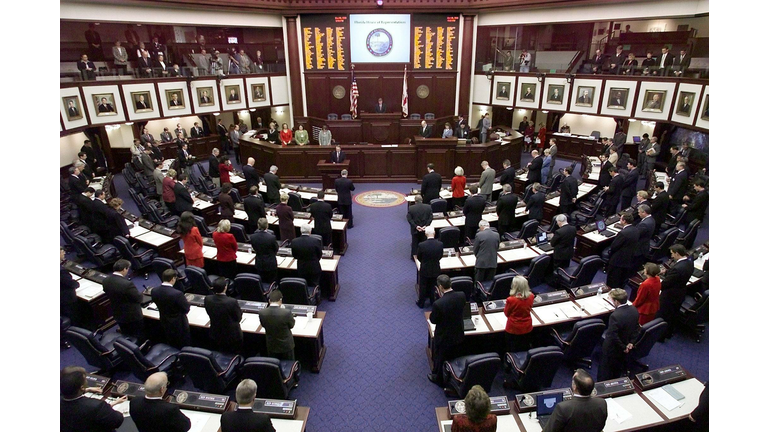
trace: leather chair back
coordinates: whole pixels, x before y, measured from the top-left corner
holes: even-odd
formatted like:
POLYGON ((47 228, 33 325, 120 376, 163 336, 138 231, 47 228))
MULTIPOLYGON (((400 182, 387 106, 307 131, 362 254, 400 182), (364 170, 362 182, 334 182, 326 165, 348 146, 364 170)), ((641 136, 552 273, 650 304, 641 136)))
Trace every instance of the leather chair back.
POLYGON ((230 232, 235 238, 237 242, 245 243, 249 243, 249 241, 244 225, 237 223, 231 223, 231 227, 230 232))
POLYGON ((433 113, 425 113, 424 118, 425 119, 435 119, 435 114, 433 113))
POLYGON ((535 236, 538 230, 539 222, 533 218, 532 220, 528 220, 524 222, 519 233, 517 237, 519 239, 524 239, 535 236))
POLYGON ((669 249, 671 246, 677 239, 680 233, 679 229, 673 226, 660 233, 657 237, 650 242, 650 259, 656 263, 660 263, 669 257, 669 249))
POLYGON ((74 236, 74 241, 76 249, 82 250, 87 259, 99 267, 104 267, 112 264, 120 258, 120 255, 114 245, 103 245, 98 250, 94 249, 88 241, 83 236, 74 236))
POLYGON ((288 200, 287 205, 294 211, 303 211, 301 196, 296 192, 288 192, 288 200))
POLYGON ((350 114, 342 114, 341 119, 342 120, 352 120, 352 115, 350 114))
POLYGON ((454 389, 460 398, 464 398, 470 389, 475 385, 480 385, 486 392, 490 392, 492 384, 501 366, 501 359, 496 352, 482 354, 465 356, 446 362, 443 367, 444 380, 448 386, 454 389))
POLYGON ((459 227, 445 227, 440 230, 439 239, 443 244, 443 248, 456 248, 460 245, 461 237, 461 233, 459 227))
POLYGON ((252 301, 267 302, 266 293, 264 292, 260 275, 248 273, 239 273, 234 279, 234 288, 242 300, 252 301))
POLYGON ((413 120, 419 120, 421 119, 421 115, 418 113, 414 113, 410 115, 410 119, 413 120))
POLYGON ((196 294, 205 295, 213 294, 212 287, 212 283, 204 269, 193 266, 187 266, 185 271, 190 284, 190 288, 189 292, 196 294))
POLYGON ((189 282, 186 276, 186 271, 177 268, 171 259, 160 257, 155 257, 152 261, 153 270, 160 279, 162 279, 162 273, 166 270, 171 269, 177 271, 177 283, 173 286, 183 292, 185 292, 189 287, 189 282))
POLYGON ((533 193, 532 188, 533 184, 530 184, 526 186, 524 190, 523 196, 521 197, 522 201, 527 201, 527 200, 533 193))
POLYGON ((338 115, 334 113, 329 113, 327 116, 327 120, 338 120, 338 115))
POLYGON ((269 357, 250 357, 245 360, 239 371, 238 375, 240 380, 248 378, 252 379, 256 382, 258 389, 259 397, 263 398, 280 399, 287 399, 290 391, 293 386, 297 381, 300 373, 300 366, 298 361, 281 361, 277 359, 269 357))
POLYGON ((243 203, 240 193, 238 189, 233 187, 230 191, 229 194, 231 198, 232 198, 234 203, 243 203))
POLYGON ((559 190, 560 187, 564 178, 564 174, 557 173, 553 178, 552 176, 551 182, 549 188, 549 192, 553 192, 559 190))
POLYGON ((545 280, 545 278, 549 273, 549 267, 552 259, 551 255, 544 254, 533 258, 529 266, 525 275, 524 275, 528 281, 530 287, 532 288, 542 284, 545 280))
POLYGON ((130 368, 133 374, 142 381, 145 381, 152 373, 156 372, 157 367, 152 363, 146 359, 139 346, 135 344, 131 341, 123 337, 118 337, 114 343, 114 348, 120 357, 130 368))
POLYGON ((228 384, 222 377, 224 371, 217 362, 212 351, 202 348, 186 346, 178 353, 178 358, 183 368, 191 379, 195 387, 205 392, 215 393, 219 394, 224 392, 228 384))
POLYGON ((466 276, 459 276, 451 278, 451 285, 453 290, 464 292, 466 299, 468 303, 471 299, 474 288, 474 282, 472 277, 466 276))
POLYGON ((640 332, 632 350, 630 352, 630 360, 636 361, 645 357, 649 354, 654 345, 662 336, 666 331, 668 324, 661 318, 657 318, 641 326, 640 332))
POLYGON ((446 200, 441 198, 435 198, 430 201, 430 205, 433 213, 443 213, 447 212, 448 208, 448 204, 446 200))
POLYGON ((212 237, 212 233, 209 228, 206 224, 204 218, 200 216, 194 215, 193 217, 195 221, 195 225, 196 225, 202 237, 212 237))
POLYGON ((506 299, 509 295, 510 288, 515 275, 511 273, 504 273, 502 274, 498 274, 494 276, 493 281, 490 288, 490 294, 488 300, 501 300, 506 299))
POLYGON ((549 346, 547 347, 535 348, 528 351, 526 360, 520 368, 523 372, 519 376, 517 380, 517 385, 520 390, 524 392, 528 392, 537 391, 551 386, 554 377, 564 358, 563 352, 557 346, 549 346))
POLYGON ((675 243, 681 244, 687 249, 691 249, 698 233, 699 228, 701 224, 701 221, 697 219, 693 219, 687 226, 684 232, 680 233, 676 239, 675 243))
POLYGON ((280 280, 278 288, 283 294, 283 303, 305 305, 315 304, 316 300, 314 294, 309 292, 316 287, 309 288, 304 278, 292 277, 287 277, 280 280))
POLYGON ((566 343, 563 348, 563 352, 566 361, 576 361, 583 358, 591 357, 592 352, 597 344, 601 341, 603 333, 606 327, 605 323, 600 319, 588 319, 577 322, 565 340, 566 343))
POLYGON ((597 255, 592 255, 582 259, 576 271, 572 276, 575 276, 569 288, 591 284, 598 270, 602 268, 605 262, 597 255))
POLYGON ((86 329, 71 326, 64 331, 65 338, 71 345, 75 347, 86 360, 88 364, 105 370, 110 369, 119 364, 121 360, 115 351, 110 347, 105 346, 97 334, 86 329))
POLYGON ((116 236, 113 241, 114 244, 117 248, 123 258, 131 262, 131 269, 138 269, 142 267, 141 263, 136 259, 137 252, 126 238, 122 236, 116 236))

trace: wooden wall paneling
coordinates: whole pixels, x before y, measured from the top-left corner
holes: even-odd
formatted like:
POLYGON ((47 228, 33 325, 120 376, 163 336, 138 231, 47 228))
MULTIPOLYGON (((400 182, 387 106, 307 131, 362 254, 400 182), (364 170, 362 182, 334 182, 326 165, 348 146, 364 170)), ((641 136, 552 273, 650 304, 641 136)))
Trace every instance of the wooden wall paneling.
POLYGON ((416 178, 421 178, 426 172, 426 166, 420 167, 417 166, 417 158, 414 157, 414 149, 412 146, 408 146, 401 149, 399 148, 391 148, 387 155, 388 159, 387 165, 390 173, 389 177, 393 179, 402 179, 404 180, 413 179, 415 173, 417 173, 416 178))
MULTIPOLYGON (((388 149, 366 149, 359 153, 359 159, 363 160, 365 170, 364 175, 366 178, 371 177, 373 178, 378 177, 387 177, 389 169, 392 166, 389 162, 388 149)), ((359 171, 356 175, 360 175, 359 171)))
POLYGON ((434 86, 430 92, 430 96, 426 99, 431 101, 431 105, 435 110, 434 112, 437 117, 453 116, 455 109, 456 82, 457 76, 453 73, 436 74, 433 80, 434 86))
POLYGON ((458 112, 467 116, 471 109, 470 97, 470 93, 472 85, 473 73, 472 55, 474 50, 475 42, 473 39, 474 29, 474 21, 477 17, 473 15, 463 15, 462 55, 459 61, 461 72, 461 78, 459 88, 459 93, 458 112))
POLYGON ((307 111, 307 115, 322 118, 327 118, 327 113, 334 112, 331 108, 330 103, 335 99, 332 95, 332 88, 329 84, 329 76, 322 74, 305 74, 306 81, 307 111))
POLYGON ((302 77, 300 73, 301 67, 300 63, 298 31, 297 20, 297 16, 286 16, 286 23, 287 44, 288 56, 288 69, 293 72, 290 76, 291 99, 292 111, 294 117, 303 116, 303 104, 302 77))

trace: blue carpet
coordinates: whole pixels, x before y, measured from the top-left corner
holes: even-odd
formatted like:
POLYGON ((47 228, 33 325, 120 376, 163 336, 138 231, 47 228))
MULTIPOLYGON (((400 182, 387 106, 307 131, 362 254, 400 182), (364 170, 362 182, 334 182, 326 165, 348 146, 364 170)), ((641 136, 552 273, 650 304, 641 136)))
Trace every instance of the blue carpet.
MULTIPOLYGON (((339 267, 341 289, 336 302, 323 301, 319 309, 327 312, 324 330, 327 352, 320 374, 303 371, 299 387, 290 394, 301 405, 311 407, 307 429, 314 431, 421 431, 434 430, 436 423, 434 407, 445 406, 447 400, 441 389, 426 380, 429 370, 426 356, 427 330, 423 311, 415 305, 415 266, 409 258, 410 240, 409 227, 405 217, 406 209, 405 204, 391 208, 371 208, 354 205, 355 228, 348 231, 349 248, 339 267)), ((646 361, 654 368, 679 363, 702 381, 709 380, 708 331, 699 345, 687 335, 679 335, 663 344, 656 344, 646 361)), ((355 194, 376 189, 392 190, 405 194, 415 185, 411 183, 396 184, 357 184, 355 194)), ((61 350, 60 366, 79 365, 92 369, 75 349, 61 350)), ((572 372, 563 365, 552 382, 554 388, 570 386, 572 372)), ((499 373, 489 394, 511 396, 516 393, 502 388, 502 377, 499 373)), ((124 179, 119 175, 115 179, 119 197, 128 197, 124 179)), ((139 286, 160 284, 152 274, 148 282, 137 276, 133 281, 139 286)), ((709 238, 705 220, 696 245, 709 238)), ((114 377, 136 380, 128 371, 118 371, 114 377)), ((136 211, 134 203, 128 198, 124 206, 129 210, 136 211)), ((193 389, 191 381, 177 384, 178 388, 193 389)), ((565 167, 569 161, 559 161, 557 168, 565 167)), ((524 155, 523 164, 530 160, 530 155, 524 155)), ((588 371, 595 377, 597 366, 588 371)), ((598 278, 605 279, 603 272, 598 272, 598 278)))

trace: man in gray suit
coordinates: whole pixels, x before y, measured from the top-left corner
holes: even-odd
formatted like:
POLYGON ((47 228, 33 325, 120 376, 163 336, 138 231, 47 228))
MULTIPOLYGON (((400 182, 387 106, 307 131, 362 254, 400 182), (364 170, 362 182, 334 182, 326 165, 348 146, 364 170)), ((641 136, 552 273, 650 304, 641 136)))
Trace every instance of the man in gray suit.
POLYGON ((550 160, 551 158, 550 167, 550 175, 553 176, 558 173, 557 169, 555 167, 556 160, 557 150, 556 140, 553 138, 549 140, 550 148, 549 146, 550 154, 550 160))
POLYGON ((490 168, 488 161, 482 161, 481 166, 483 169, 478 186, 481 194, 485 197, 486 201, 491 201, 492 192, 494 179, 496 173, 494 169, 490 168))
POLYGON ((145 175, 148 177, 152 177, 155 169, 155 164, 153 161, 151 156, 152 152, 150 148, 145 148, 144 152, 140 154, 139 158, 145 175))
POLYGON ((660 152, 660 145, 658 141, 658 137, 652 136, 650 142, 650 147, 645 151, 646 159, 646 168, 644 173, 642 173, 644 178, 649 170, 654 170, 655 165, 657 157, 660 152))
POLYGON ((491 127, 491 122, 489 116, 488 118, 488 113, 485 113, 482 118, 481 123, 481 143, 485 143, 487 138, 488 132, 491 127))
POLYGON ((294 360, 294 340, 291 330, 295 324, 295 320, 290 310, 283 308, 282 300, 283 298, 282 292, 276 289, 269 294, 269 306, 259 311, 259 319, 266 332, 266 343, 268 356, 284 360, 294 360))
POLYGON ((485 220, 481 220, 479 224, 479 230, 474 239, 474 254, 476 258, 475 269, 475 283, 485 281, 492 280, 496 274, 497 260, 497 254, 500 241, 500 237, 498 233, 490 229, 489 223, 485 220))

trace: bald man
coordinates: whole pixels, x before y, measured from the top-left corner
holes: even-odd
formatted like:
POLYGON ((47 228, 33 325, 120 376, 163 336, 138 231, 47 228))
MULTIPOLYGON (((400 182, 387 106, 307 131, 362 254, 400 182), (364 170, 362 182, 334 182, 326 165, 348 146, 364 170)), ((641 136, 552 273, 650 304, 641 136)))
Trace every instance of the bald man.
POLYGON ((167 390, 168 382, 168 375, 164 372, 158 372, 149 376, 145 382, 145 396, 134 398, 130 403, 129 412, 139 432, 187 432, 191 426, 190 419, 183 414, 178 405, 167 402, 162 399, 167 390))
POLYGON ((259 176, 254 167, 255 163, 255 159, 252 157, 247 158, 247 164, 243 166, 243 171, 246 182, 246 189, 249 190, 253 186, 258 187, 259 183, 259 176))

